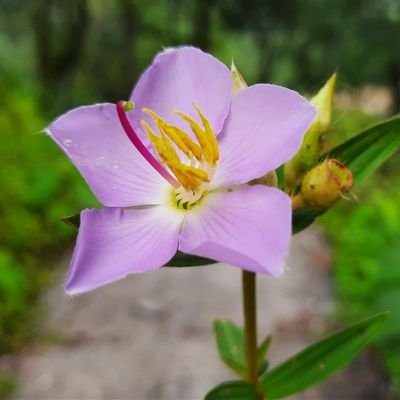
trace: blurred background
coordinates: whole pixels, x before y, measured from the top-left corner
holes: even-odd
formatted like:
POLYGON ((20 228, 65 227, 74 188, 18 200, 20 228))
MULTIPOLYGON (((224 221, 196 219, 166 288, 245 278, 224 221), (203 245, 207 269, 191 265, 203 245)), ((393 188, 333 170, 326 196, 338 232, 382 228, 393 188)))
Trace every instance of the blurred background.
MULTIPOLYGON (((248 83, 270 82, 290 87, 306 95, 315 93, 336 69, 339 73, 333 124, 327 138, 329 145, 335 145, 373 123, 400 111, 400 0, 290 0, 284 1, 262 0, 184 0, 0 0, 0 226, 0 400, 19 392, 20 385, 18 357, 33 349, 60 345, 64 337, 55 329, 47 331, 40 328, 48 313, 38 299, 52 285, 62 292, 59 276, 74 240, 75 232, 59 221, 59 217, 73 214, 83 208, 98 204, 68 160, 41 131, 57 115, 77 105, 127 98, 140 73, 163 48, 183 44, 192 44, 212 53, 229 65, 233 59, 248 83)), ((379 361, 388 390, 373 399, 397 397, 400 375, 400 175, 400 157, 398 153, 361 186, 353 190, 359 201, 343 201, 319 221, 324 230, 322 249, 330 258, 327 274, 334 306, 328 313, 333 325, 347 323, 382 310, 392 310, 392 315, 384 333, 376 340, 373 351, 379 361)))

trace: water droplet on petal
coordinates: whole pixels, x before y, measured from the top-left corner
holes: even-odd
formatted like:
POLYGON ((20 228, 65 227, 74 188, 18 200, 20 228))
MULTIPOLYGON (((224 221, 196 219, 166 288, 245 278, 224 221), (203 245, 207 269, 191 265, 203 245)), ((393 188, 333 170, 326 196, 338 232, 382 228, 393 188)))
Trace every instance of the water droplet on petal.
POLYGON ((116 190, 119 188, 116 186, 112 186, 112 190, 116 190))
POLYGON ((104 163, 105 157, 103 156, 99 156, 98 157, 97 156, 95 160, 95 164, 96 166, 100 166, 104 163))
POLYGON ((64 146, 68 148, 69 147, 72 145, 72 140, 70 139, 65 139, 63 142, 64 146))
POLYGON ((119 164, 118 163, 114 163, 113 165, 113 169, 118 169, 119 168, 119 164))

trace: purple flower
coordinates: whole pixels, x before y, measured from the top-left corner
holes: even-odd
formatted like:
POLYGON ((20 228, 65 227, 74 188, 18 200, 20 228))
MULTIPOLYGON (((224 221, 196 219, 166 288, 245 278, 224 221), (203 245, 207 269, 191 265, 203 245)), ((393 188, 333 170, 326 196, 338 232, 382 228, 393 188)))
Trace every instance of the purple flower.
POLYGON ((246 183, 275 169, 294 156, 300 146, 304 134, 316 115, 315 108, 295 91, 269 84, 256 84, 234 95, 232 91, 232 79, 229 68, 211 56, 191 46, 167 50, 156 56, 154 62, 144 73, 131 94, 134 110, 125 113, 123 102, 98 104, 77 108, 56 119, 48 128, 48 132, 76 166, 105 208, 84 210, 81 214, 81 224, 65 290, 70 294, 84 292, 122 278, 129 274, 154 270, 166 264, 178 250, 189 254, 207 257, 251 271, 277 276, 282 273, 291 235, 291 203, 289 197, 279 189, 258 185, 250 186, 246 183))

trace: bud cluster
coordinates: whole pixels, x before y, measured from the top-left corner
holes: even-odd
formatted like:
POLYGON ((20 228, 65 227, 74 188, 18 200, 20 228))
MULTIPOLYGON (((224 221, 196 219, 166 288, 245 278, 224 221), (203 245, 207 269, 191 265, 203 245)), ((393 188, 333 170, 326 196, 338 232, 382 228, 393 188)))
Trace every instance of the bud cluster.
POLYGON ((293 209, 302 208, 309 208, 315 210, 324 210, 332 206, 347 192, 351 189, 353 182, 352 173, 344 164, 337 160, 333 159, 327 159, 320 161, 324 143, 324 136, 329 129, 332 116, 333 98, 336 81, 336 73, 334 73, 322 88, 310 101, 316 106, 318 112, 316 117, 311 126, 305 135, 301 148, 294 158, 285 164, 284 171, 285 184, 288 193, 292 195, 292 201, 293 209))
MULTIPOLYGON (((317 115, 304 137, 302 145, 296 156, 284 165, 284 173, 285 189, 292 198, 293 209, 306 208, 322 211, 332 206, 352 188, 353 178, 351 171, 342 163, 335 159, 326 159, 321 161, 324 143, 324 135, 328 132, 332 118, 333 98, 337 76, 336 71, 315 96, 310 101, 317 109, 317 115)), ((232 93, 236 94, 247 87, 245 80, 232 61, 231 71, 232 79, 232 93)), ((262 184, 267 186, 278 187, 278 181, 276 171, 272 171, 261 178, 253 180, 248 184, 262 184)))

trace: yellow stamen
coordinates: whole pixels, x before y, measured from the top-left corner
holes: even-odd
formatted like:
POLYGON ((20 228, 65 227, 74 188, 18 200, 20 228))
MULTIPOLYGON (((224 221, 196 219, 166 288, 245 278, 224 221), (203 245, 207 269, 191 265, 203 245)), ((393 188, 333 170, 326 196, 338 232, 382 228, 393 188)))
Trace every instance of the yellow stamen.
MULTIPOLYGON (((189 137, 183 132, 182 131, 183 135, 178 133, 178 128, 174 129, 175 127, 168 125, 165 120, 161 118, 161 117, 151 110, 147 108, 143 108, 142 111, 150 115, 154 120, 160 132, 165 132, 168 136, 176 145, 176 146, 190 158, 192 157, 190 146, 187 145, 188 140, 191 141, 189 137), (187 138, 182 137, 187 136, 187 138)), ((192 142, 193 146, 195 144, 192 142)))
POLYGON ((209 178, 206 172, 200 169, 195 167, 189 166, 182 164, 181 163, 179 167, 186 173, 186 175, 196 178, 204 182, 209 182, 209 178))
POLYGON ((145 130, 151 143, 152 143, 155 149, 159 155, 161 159, 165 162, 169 159, 169 155, 165 148, 165 145, 162 139, 155 134, 155 133, 150 127, 143 119, 141 123, 145 130))
POLYGON ((147 108, 142 108, 142 112, 146 113, 151 116, 154 120, 156 122, 157 126, 161 126, 165 124, 166 124, 165 120, 153 111, 151 109, 147 108))
POLYGON ((210 164, 215 165, 214 157, 213 153, 213 149, 208 140, 208 136, 203 128, 201 128, 199 124, 189 116, 181 112, 174 110, 173 112, 178 115, 184 120, 188 122, 198 141, 203 151, 205 158, 210 164))
POLYGON ((178 164, 176 164, 172 163, 169 167, 174 174, 178 180, 186 190, 196 190, 200 187, 200 183, 197 179, 192 179, 185 174, 179 167, 178 164))
POLYGON ((151 127, 143 120, 141 122, 147 134, 149 139, 159 156, 161 161, 166 164, 184 188, 186 190, 194 193, 204 189, 203 183, 210 182, 209 174, 216 165, 219 158, 219 154, 218 145, 210 123, 195 103, 194 106, 201 120, 201 124, 198 123, 189 116, 178 111, 173 111, 189 124, 198 141, 198 145, 188 134, 178 127, 167 123, 164 119, 148 108, 144 108, 141 110, 152 117, 159 131, 159 135, 155 133, 151 127), (178 147, 191 161, 191 165, 187 165, 181 162, 177 153, 178 147), (209 164, 206 172, 203 168, 205 162, 209 164))
POLYGON ((195 143, 192 140, 186 133, 179 128, 173 125, 167 125, 163 127, 164 132, 176 143, 174 137, 179 137, 181 141, 185 144, 190 151, 190 155, 193 154, 196 159, 200 161, 203 153, 201 148, 195 143))
POLYGON ((202 182, 209 182, 209 178, 206 172, 200 169, 180 163, 170 163, 170 167, 178 178, 184 177, 185 183, 181 182, 183 186, 187 189, 193 190, 197 190, 200 186, 202 182))
POLYGON ((165 149, 168 156, 168 162, 180 162, 179 158, 174 148, 168 139, 166 135, 162 132, 161 135, 164 146, 165 149))
POLYGON ((207 141, 211 148, 213 153, 213 162, 214 166, 215 164, 219 159, 219 152, 218 143, 215 135, 211 125, 209 121, 204 115, 196 103, 193 103, 193 105, 201 119, 207 137, 207 141))
POLYGON ((192 118, 185 114, 175 110, 173 112, 178 115, 184 120, 189 123, 189 124, 197 139, 203 151, 205 157, 208 162, 212 162, 212 158, 209 149, 210 151, 207 141, 207 137, 205 133, 198 123, 192 119, 192 118))

